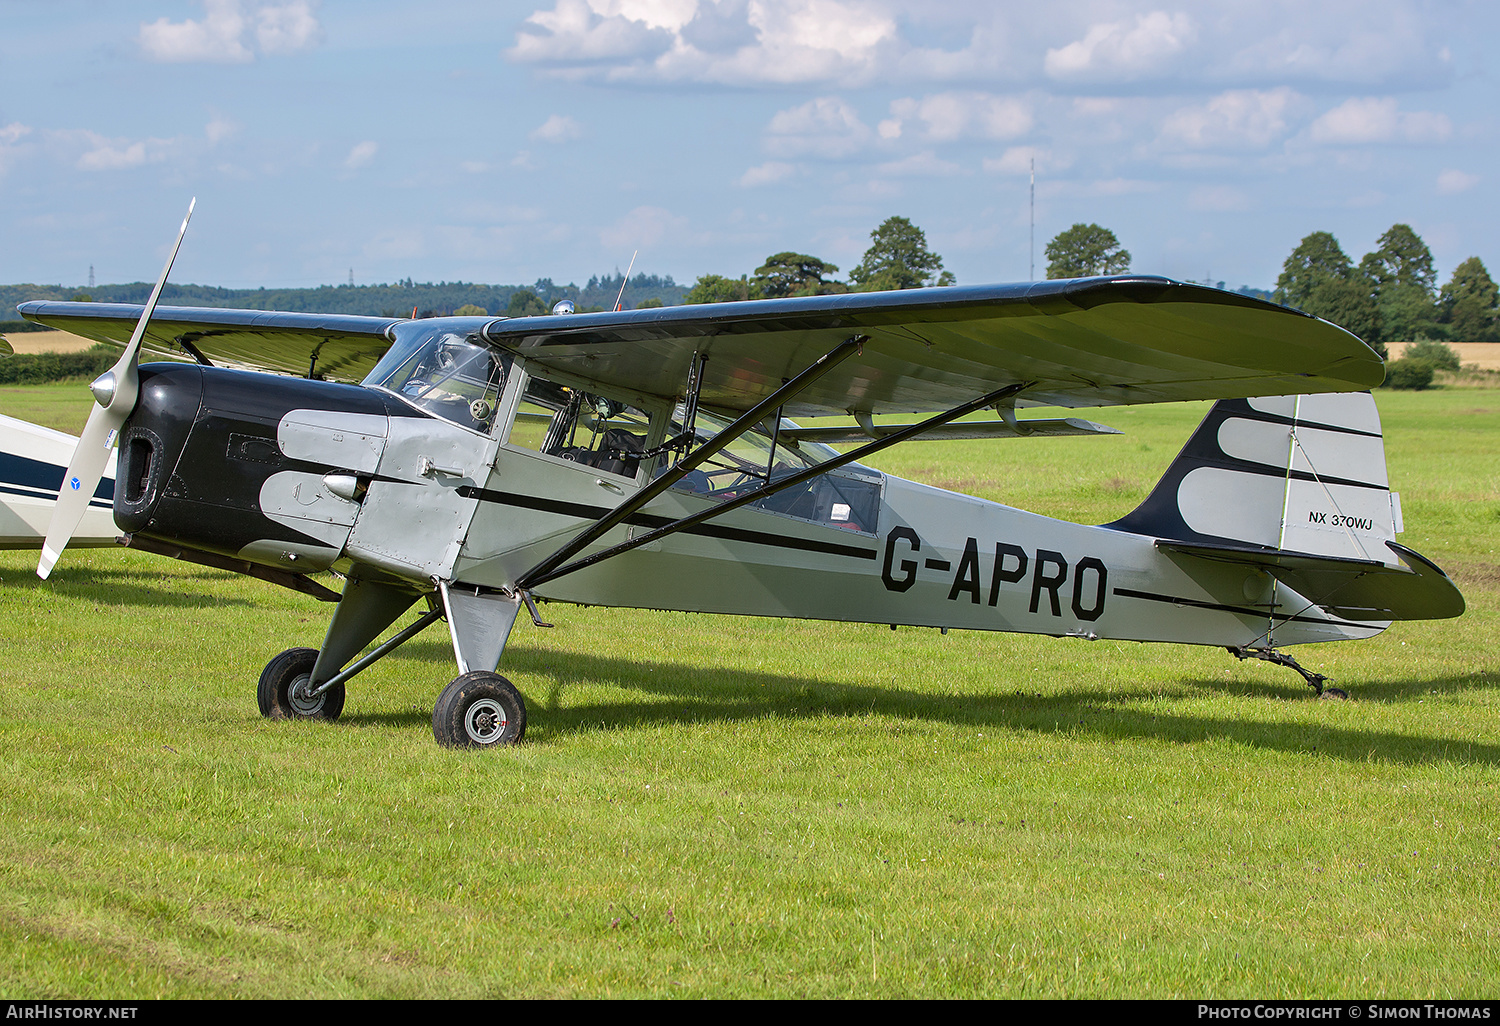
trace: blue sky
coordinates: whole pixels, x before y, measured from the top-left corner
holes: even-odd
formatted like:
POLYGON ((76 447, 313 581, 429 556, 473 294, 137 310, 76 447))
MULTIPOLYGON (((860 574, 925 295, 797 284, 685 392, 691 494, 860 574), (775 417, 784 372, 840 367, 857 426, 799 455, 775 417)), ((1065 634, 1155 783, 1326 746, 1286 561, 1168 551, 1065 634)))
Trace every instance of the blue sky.
POLYGON ((967 0, 544 0, 537 2, 286 0, 0 0, 0 281, 75 284, 152 279, 191 196, 199 204, 173 280, 240 287, 449 280, 511 283, 584 281, 629 265, 689 283, 701 273, 743 274, 782 249, 811 253, 848 270, 860 259, 875 225, 897 213, 916 222, 961 284, 1022 280, 1030 277, 1029 166, 1036 164, 1036 275, 1045 274, 1044 243, 1076 221, 1114 229, 1140 272, 1269 288, 1289 251, 1310 231, 1331 230, 1356 261, 1393 222, 1410 223, 1433 249, 1442 279, 1472 254, 1498 272, 1496 60, 1500 4, 1398 0, 996 3, 967 0))

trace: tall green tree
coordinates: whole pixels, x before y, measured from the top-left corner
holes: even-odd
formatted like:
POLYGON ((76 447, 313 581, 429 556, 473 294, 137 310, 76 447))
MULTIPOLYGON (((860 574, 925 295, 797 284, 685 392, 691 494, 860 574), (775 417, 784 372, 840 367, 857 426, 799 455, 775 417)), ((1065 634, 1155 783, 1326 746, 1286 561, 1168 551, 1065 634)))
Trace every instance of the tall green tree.
POLYGON ((850 281, 857 291, 880 291, 951 285, 956 282, 952 273, 944 270, 941 257, 928 249, 924 231, 904 217, 892 216, 871 232, 872 244, 859 264, 850 271, 850 281))
POLYGON ((702 304, 730 302, 761 298, 758 292, 743 274, 739 279, 730 278, 716 274, 707 274, 699 277, 683 299, 684 304, 702 304))
POLYGON ((751 282, 765 298, 818 295, 847 290, 841 283, 824 279, 838 271, 838 267, 813 256, 787 251, 770 256, 763 265, 756 270, 751 282))
POLYGON ((1061 232, 1044 249, 1049 262, 1046 274, 1049 279, 1088 277, 1128 272, 1131 256, 1122 246, 1113 232, 1096 224, 1084 224, 1078 223, 1061 232))
POLYGON ((1457 266, 1449 283, 1443 286, 1439 299, 1440 317, 1448 326, 1451 338, 1456 341, 1500 341, 1500 294, 1500 290, 1479 257, 1470 257, 1457 266))
POLYGON ((1374 283, 1349 259, 1331 232, 1314 232, 1304 238, 1288 257, 1277 282, 1276 300, 1337 324, 1358 335, 1384 358, 1386 353, 1381 331, 1381 312, 1374 295, 1374 283))
POLYGON ((1419 235, 1407 224, 1395 224, 1377 240, 1377 249, 1362 259, 1361 268, 1380 290, 1390 285, 1408 285, 1418 287, 1430 295, 1436 292, 1436 273, 1431 252, 1419 235))
POLYGON ((1436 329, 1439 313, 1436 300, 1436 273, 1431 252, 1419 235, 1407 224, 1394 225, 1377 240, 1377 248, 1361 260, 1359 269, 1371 284, 1380 313, 1382 340, 1388 342, 1409 342, 1424 334, 1446 334, 1442 329, 1436 329))
POLYGON ((1310 234, 1303 239, 1286 260, 1276 286, 1276 302, 1305 310, 1315 290, 1329 279, 1348 279, 1355 272, 1352 262, 1331 233, 1319 231, 1310 234))
POLYGON ((546 303, 538 294, 531 290, 522 288, 512 293, 506 308, 506 316, 513 318, 544 315, 550 312, 546 303))

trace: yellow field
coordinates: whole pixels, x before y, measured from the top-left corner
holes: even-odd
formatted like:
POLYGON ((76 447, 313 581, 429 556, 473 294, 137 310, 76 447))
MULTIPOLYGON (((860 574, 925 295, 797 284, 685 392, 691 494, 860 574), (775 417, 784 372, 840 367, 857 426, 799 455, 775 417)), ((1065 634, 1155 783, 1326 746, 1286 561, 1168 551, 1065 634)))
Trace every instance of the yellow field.
POLYGON ((71 352, 85 350, 96 344, 92 341, 67 332, 54 330, 35 332, 15 332, 4 335, 16 354, 34 354, 44 352, 71 352))
MULTIPOLYGON (((1450 348, 1456 351, 1459 356, 1461 364, 1465 366, 1475 365, 1484 370, 1493 370, 1500 369, 1500 343, 1471 342, 1449 343, 1450 348)), ((1392 343, 1388 347, 1391 360, 1400 358, 1410 343, 1392 343)))

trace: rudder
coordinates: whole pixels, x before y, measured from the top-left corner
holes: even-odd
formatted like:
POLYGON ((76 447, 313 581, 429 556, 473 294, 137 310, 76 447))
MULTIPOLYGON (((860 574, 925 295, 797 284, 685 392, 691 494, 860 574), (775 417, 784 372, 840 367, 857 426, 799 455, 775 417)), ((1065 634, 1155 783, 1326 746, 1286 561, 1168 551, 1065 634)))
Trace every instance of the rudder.
POLYGON ((1107 527, 1192 544, 1248 546, 1401 566, 1391 546, 1399 529, 1399 502, 1389 489, 1379 416, 1371 393, 1359 392, 1221 400, 1215 404, 1143 504, 1107 527))

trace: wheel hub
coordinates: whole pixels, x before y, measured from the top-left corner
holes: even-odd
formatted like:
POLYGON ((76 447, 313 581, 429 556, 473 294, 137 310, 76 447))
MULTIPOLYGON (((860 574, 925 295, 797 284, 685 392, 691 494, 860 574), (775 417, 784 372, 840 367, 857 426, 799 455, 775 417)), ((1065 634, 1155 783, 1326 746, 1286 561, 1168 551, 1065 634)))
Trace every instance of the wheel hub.
POLYGON ((310 694, 311 673, 297 676, 288 687, 288 700, 295 714, 301 717, 313 717, 322 710, 324 703, 324 696, 320 694, 315 696, 310 694))
POLYGON ((503 734, 508 722, 503 707, 493 699, 485 698, 475 702, 469 709, 464 719, 465 732, 471 740, 478 744, 491 744, 503 734))

